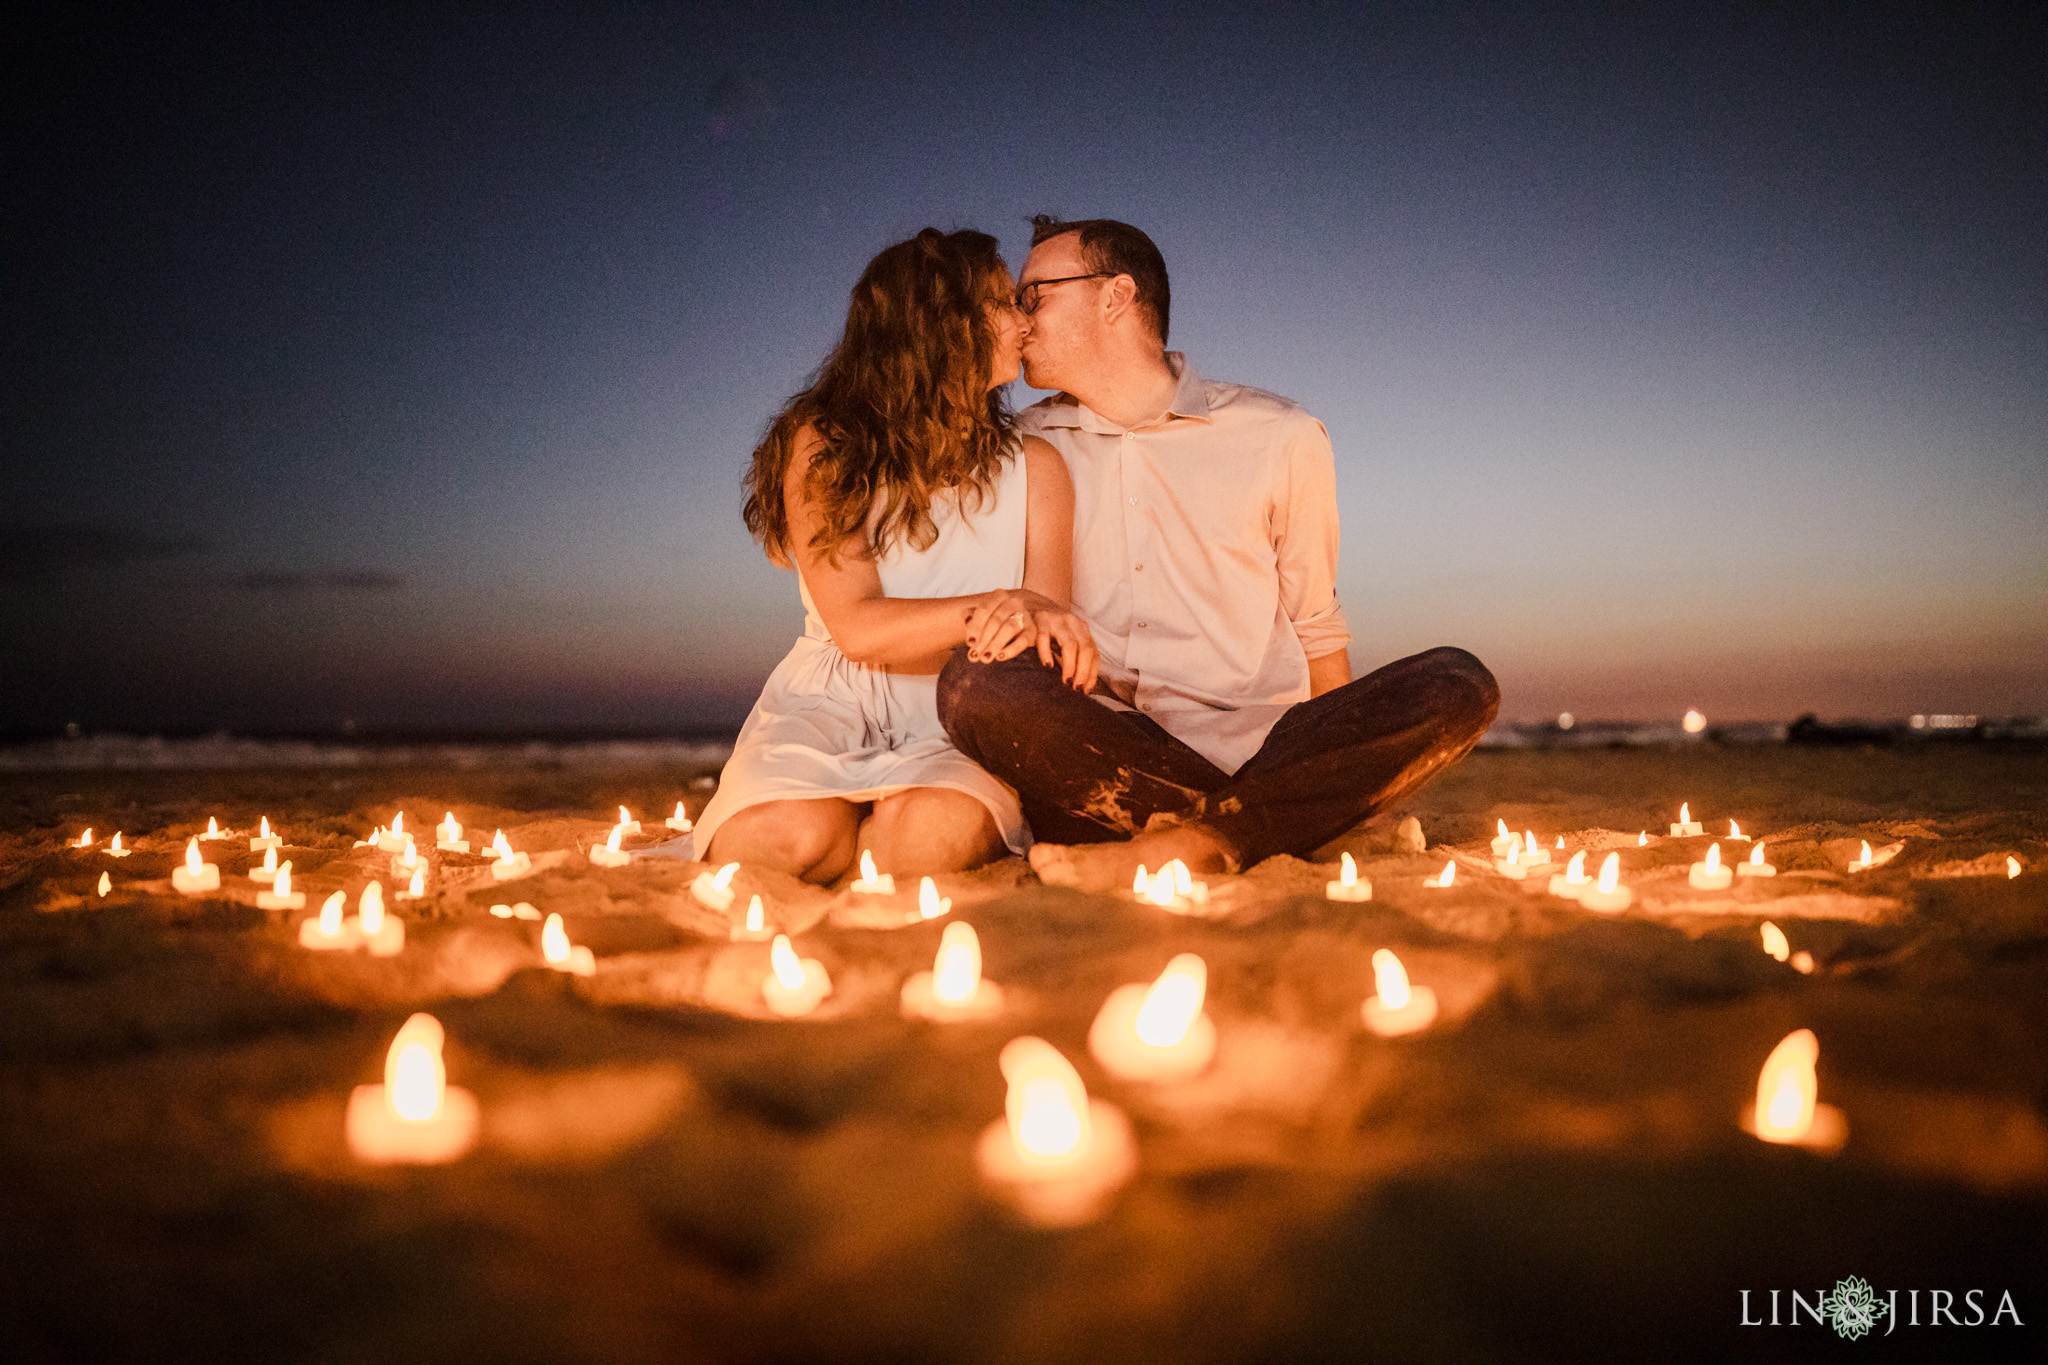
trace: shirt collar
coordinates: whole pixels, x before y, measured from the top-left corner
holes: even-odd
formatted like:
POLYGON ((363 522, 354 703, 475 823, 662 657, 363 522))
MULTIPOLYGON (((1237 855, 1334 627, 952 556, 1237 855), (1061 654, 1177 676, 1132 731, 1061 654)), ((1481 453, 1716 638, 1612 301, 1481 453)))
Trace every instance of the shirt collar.
MULTIPOLYGON (((1165 356, 1177 379, 1176 389, 1164 416, 1206 421, 1212 419, 1205 384, 1183 353, 1169 351, 1165 356)), ((1105 434, 1120 434, 1123 429, 1113 425, 1069 394, 1063 392, 1047 402, 1040 424, 1046 427, 1078 428, 1105 434)))

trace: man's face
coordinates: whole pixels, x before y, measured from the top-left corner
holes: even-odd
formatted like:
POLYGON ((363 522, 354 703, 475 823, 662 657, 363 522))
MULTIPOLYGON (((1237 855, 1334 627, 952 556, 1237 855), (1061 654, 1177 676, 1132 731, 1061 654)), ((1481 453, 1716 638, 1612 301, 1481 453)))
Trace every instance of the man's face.
MULTIPOLYGON (((1036 311, 1027 318, 1022 360, 1025 380, 1032 388, 1060 390, 1068 386, 1062 377, 1073 375, 1098 344, 1101 321, 1100 290, 1109 282, 1101 279, 1076 279, 1039 290, 1036 311)), ((1046 240, 1032 250, 1018 279, 1020 290, 1036 281, 1062 279, 1092 273, 1082 254, 1079 233, 1070 232, 1046 240)))

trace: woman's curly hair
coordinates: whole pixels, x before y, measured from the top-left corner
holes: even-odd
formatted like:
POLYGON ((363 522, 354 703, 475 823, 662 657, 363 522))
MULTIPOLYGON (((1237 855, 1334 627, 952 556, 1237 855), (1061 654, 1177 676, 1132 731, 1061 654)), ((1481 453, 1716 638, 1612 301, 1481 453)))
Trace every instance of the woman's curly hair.
POLYGON ((745 523, 775 563, 793 563, 784 486, 800 430, 809 425, 821 442, 809 461, 804 484, 823 521, 811 545, 832 559, 852 539, 866 556, 878 557, 900 541, 922 551, 937 539, 931 501, 940 491, 958 488, 962 511, 979 510, 991 495, 1013 446, 1014 419, 1002 389, 988 386, 998 336, 988 305, 1005 301, 1006 268, 994 237, 971 229, 945 233, 930 227, 876 255, 853 288, 844 334, 809 386, 789 399, 771 422, 746 475, 745 523))

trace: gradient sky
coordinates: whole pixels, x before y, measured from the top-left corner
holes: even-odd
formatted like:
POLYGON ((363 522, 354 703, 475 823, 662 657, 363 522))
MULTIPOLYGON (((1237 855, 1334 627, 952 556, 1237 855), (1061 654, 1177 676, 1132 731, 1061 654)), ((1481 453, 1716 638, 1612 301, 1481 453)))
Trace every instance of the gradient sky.
POLYGON ((71 19, 9 39, 0 436, 11 469, 0 504, 0 730, 87 728, 668 727, 736 722, 800 625, 794 578, 767 565, 739 523, 739 477, 766 416, 824 357, 865 259, 928 223, 994 231, 1021 265, 1031 212, 1124 217, 1155 236, 1174 275, 1173 342, 1205 373, 1287 393, 1325 421, 1337 449, 1344 546, 1340 583, 1359 671, 1442 642, 1475 650, 1501 675, 1505 716, 1756 717, 2048 711, 2048 7, 905 7, 819 10, 746 7, 271 7, 71 19))

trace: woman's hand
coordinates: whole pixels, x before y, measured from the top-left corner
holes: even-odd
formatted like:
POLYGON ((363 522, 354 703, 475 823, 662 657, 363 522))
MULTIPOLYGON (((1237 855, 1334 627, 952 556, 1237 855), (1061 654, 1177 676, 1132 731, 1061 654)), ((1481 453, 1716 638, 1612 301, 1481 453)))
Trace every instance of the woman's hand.
POLYGON ((1099 656, 1086 622, 1058 603, 1025 588, 988 594, 988 600, 968 612, 966 639, 970 659, 983 662, 1005 660, 1035 647, 1044 666, 1060 668, 1063 683, 1085 693, 1093 688, 1099 669, 1099 656))

